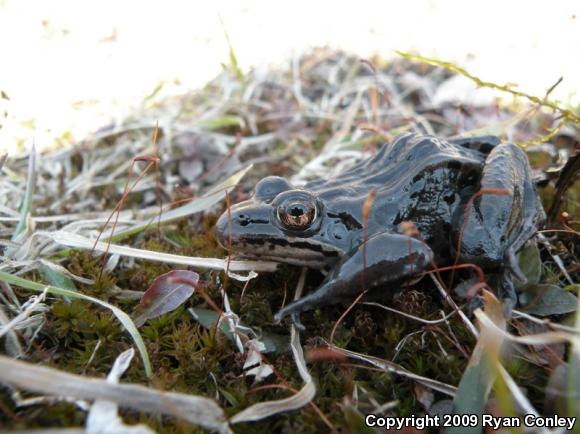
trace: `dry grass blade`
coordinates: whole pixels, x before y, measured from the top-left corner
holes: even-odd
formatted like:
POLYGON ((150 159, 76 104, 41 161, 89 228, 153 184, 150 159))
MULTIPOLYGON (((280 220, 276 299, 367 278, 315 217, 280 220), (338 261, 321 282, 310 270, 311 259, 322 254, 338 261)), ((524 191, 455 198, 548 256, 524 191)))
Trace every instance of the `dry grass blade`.
POLYGON ((39 304, 43 302, 45 298, 49 288, 45 288, 43 292, 38 296, 33 298, 32 302, 24 306, 24 310, 16 316, 9 322, 1 327, 0 328, 0 338, 9 332, 20 322, 24 320, 30 316, 36 309, 39 304))
POLYGON ((560 270, 563 276, 564 276, 570 285, 575 283, 567 271, 565 266, 562 260, 558 254, 554 253, 549 242, 546 238, 543 233, 538 233, 538 239, 546 248, 546 249, 560 270))
POLYGON ((157 215, 147 221, 138 223, 126 229, 118 231, 114 234, 110 231, 107 231, 102 234, 105 239, 109 237, 113 240, 119 240, 140 232, 152 226, 154 223, 159 224, 163 224, 177 220, 208 209, 222 199, 225 192, 234 187, 253 166, 249 166, 233 174, 227 179, 214 187, 202 197, 192 200, 184 205, 174 209, 163 212, 161 215, 157 215))
POLYGON ((370 306, 377 307, 389 312, 391 312, 406 318, 419 322, 423 324, 433 325, 437 324, 444 323, 451 317, 456 314, 456 311, 453 311, 448 314, 443 316, 443 318, 436 320, 427 320, 390 307, 381 304, 376 302, 362 302, 359 304, 370 306))
POLYGON ((172 416, 202 427, 224 433, 231 433, 224 412, 215 401, 204 397, 157 390, 136 384, 111 384, 106 379, 90 378, 63 372, 52 368, 38 366, 6 357, 0 355, 0 382, 25 390, 54 395, 66 395, 80 399, 95 400, 105 400, 113 402, 121 406, 138 411, 172 416))
POLYGON ((444 299, 458 314, 470 332, 477 338, 479 334, 477 330, 473 324, 467 317, 460 309, 440 283, 435 274, 431 272, 430 275, 439 292, 444 299))
MULTIPOLYGON (((510 391, 514 399, 518 403, 524 414, 531 414, 537 417, 539 416, 538 412, 535 409, 531 404, 528 399, 507 371, 503 366, 504 365, 499 365, 498 373, 501 377, 510 391)), ((542 430, 539 432, 544 432, 547 430, 542 430)))
MULTIPOLYGON (((155 432, 145 425, 141 424, 135 425, 126 425, 118 414, 118 407, 116 403, 104 400, 96 400, 91 407, 86 422, 86 434, 103 434, 107 433, 122 434, 155 434, 155 432)), ((134 355, 134 351, 132 348, 119 355, 116 359, 112 368, 107 377, 108 384, 118 384, 120 378, 128 368, 131 361, 134 355)))
MULTIPOLYGON (((515 337, 504 331, 503 323, 498 322, 497 318, 490 317, 488 314, 480 309, 476 309, 475 314, 481 330, 481 335, 486 337, 488 343, 487 348, 482 344, 482 350, 485 350, 487 355, 491 355, 493 366, 497 375, 501 378, 515 402, 519 407, 520 413, 531 415, 538 417, 538 413, 528 399, 514 380, 497 358, 497 354, 499 346, 504 339, 511 340, 522 343, 524 339, 529 338, 532 342, 535 340, 533 336, 515 337)), ((538 428, 539 433, 552 432, 542 428, 538 428)), ((552 333, 545 333, 544 335, 549 335, 552 333)), ((479 347, 480 341, 477 342, 479 347)))
POLYGON ((456 391, 455 387, 442 382, 418 375, 411 372, 396 363, 386 360, 348 350, 328 344, 329 349, 337 353, 353 359, 360 360, 378 368, 382 369, 388 372, 405 377, 422 384, 427 387, 453 397, 456 391))
POLYGON ((560 324, 551 321, 545 318, 540 319, 529 314, 518 310, 514 309, 513 313, 515 317, 520 317, 540 325, 544 325, 553 330, 558 330, 570 333, 576 335, 580 335, 580 327, 578 328, 573 327, 560 324))
POLYGON ((513 335, 498 327, 485 313, 480 310, 476 310, 475 315, 482 327, 492 331, 503 339, 524 345, 543 345, 559 343, 575 342, 580 339, 575 334, 564 331, 549 332, 532 335, 518 336, 513 335))
MULTIPOLYGON (((21 358, 24 353, 22 346, 20 342, 18 334, 13 330, 8 330, 4 346, 5 350, 7 354, 16 358, 21 358)), ((4 306, 0 305, 0 324, 3 328, 11 321, 5 312, 3 307, 4 306)))
MULTIPOLYGON (((225 271, 228 265, 228 261, 220 259, 211 258, 191 257, 139 249, 113 244, 109 245, 104 242, 100 242, 96 243, 83 236, 63 231, 55 232, 43 232, 42 234, 52 239, 59 244, 69 247, 82 249, 103 252, 107 251, 108 253, 154 261, 205 268, 216 269, 225 271)), ((262 261, 229 261, 229 270, 234 271, 275 271, 277 267, 277 263, 262 261)))

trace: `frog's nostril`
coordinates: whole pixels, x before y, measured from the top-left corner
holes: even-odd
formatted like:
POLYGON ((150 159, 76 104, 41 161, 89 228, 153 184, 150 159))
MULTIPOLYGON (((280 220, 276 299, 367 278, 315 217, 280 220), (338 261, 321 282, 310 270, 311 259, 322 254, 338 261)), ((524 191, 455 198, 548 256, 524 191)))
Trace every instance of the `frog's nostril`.
POLYGON ((239 225, 242 226, 247 226, 250 222, 250 217, 243 214, 238 215, 238 216, 236 220, 239 225))

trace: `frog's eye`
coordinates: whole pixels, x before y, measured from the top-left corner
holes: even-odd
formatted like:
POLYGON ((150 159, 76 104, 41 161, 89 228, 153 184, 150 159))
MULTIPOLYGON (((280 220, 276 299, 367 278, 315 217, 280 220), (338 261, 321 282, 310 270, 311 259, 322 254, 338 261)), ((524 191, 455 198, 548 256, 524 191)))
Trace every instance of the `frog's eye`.
POLYGON ((269 176, 259 181, 255 188, 255 198, 259 201, 266 202, 270 202, 280 193, 291 189, 292 188, 286 179, 280 177, 274 176, 269 176))
POLYGON ((294 190, 280 194, 276 199, 276 217, 278 221, 284 228, 292 230, 301 231, 310 228, 317 218, 318 214, 318 206, 316 198, 306 191, 294 190))

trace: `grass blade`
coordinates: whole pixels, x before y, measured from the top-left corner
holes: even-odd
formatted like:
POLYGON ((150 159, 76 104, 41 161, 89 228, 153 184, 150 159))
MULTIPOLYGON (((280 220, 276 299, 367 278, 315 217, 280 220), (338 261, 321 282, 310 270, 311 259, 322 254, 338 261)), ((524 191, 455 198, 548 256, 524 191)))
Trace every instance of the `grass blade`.
POLYGON ((223 410, 214 400, 202 396, 159 390, 138 384, 128 383, 111 383, 107 379, 90 377, 72 374, 44 366, 39 366, 0 355, 0 382, 14 386, 22 389, 46 394, 70 396, 78 399, 97 400, 105 400, 141 412, 171 416, 206 428, 212 432, 227 433, 232 433, 223 410))
POLYGON ((27 180, 25 192, 20 208, 20 219, 12 237, 13 242, 26 229, 27 223, 27 217, 31 211, 32 206, 32 202, 36 180, 36 153, 33 145, 29 158, 27 180))
MULTIPOLYGON (((235 187, 242 178, 252 167, 252 164, 240 170, 221 183, 213 188, 201 197, 195 199, 181 206, 162 213, 161 217, 155 216, 146 221, 140 222, 133 226, 117 232, 111 237, 111 241, 118 241, 140 232, 150 227, 155 227, 156 223, 163 224, 168 223, 208 209, 216 203, 223 199, 227 191, 235 187)), ((111 235, 110 230, 103 233, 104 240, 111 235)))

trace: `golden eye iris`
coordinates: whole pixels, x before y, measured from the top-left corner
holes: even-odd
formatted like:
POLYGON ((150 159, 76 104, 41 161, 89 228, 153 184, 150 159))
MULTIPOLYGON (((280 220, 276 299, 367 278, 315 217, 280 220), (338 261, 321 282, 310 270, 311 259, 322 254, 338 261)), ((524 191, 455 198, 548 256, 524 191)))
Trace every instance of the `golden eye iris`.
POLYGON ((293 203, 283 204, 278 207, 278 217, 284 226, 290 229, 300 230, 308 228, 312 224, 316 217, 316 208, 314 204, 299 202, 291 202, 293 203))
POLYGON ((294 189, 295 190, 286 191, 279 194, 274 201, 273 205, 275 210, 275 216, 278 223, 282 228, 296 232, 301 231, 305 231, 311 228, 316 221, 319 221, 319 206, 317 198, 309 192, 304 190, 294 189))

